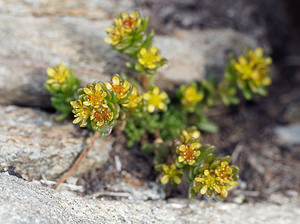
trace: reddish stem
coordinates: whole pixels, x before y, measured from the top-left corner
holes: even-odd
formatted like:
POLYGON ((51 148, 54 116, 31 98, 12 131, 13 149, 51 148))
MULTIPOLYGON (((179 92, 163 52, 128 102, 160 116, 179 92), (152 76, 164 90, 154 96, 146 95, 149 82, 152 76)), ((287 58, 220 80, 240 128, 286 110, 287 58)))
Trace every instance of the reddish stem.
POLYGON ((77 169, 81 161, 85 158, 87 154, 92 148, 94 144, 94 143, 99 136, 101 134, 97 131, 96 131, 93 136, 90 143, 87 146, 81 153, 72 166, 68 171, 68 172, 63 175, 59 180, 52 188, 55 189, 61 184, 74 173, 77 169))

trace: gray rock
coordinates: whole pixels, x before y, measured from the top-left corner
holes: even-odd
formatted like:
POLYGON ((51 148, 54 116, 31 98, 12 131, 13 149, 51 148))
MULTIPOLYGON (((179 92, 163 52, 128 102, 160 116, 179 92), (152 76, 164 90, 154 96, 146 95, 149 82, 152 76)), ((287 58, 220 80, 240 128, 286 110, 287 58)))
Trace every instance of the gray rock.
POLYGON ((300 125, 289 125, 287 126, 282 126, 276 127, 275 131, 279 138, 285 143, 291 145, 300 145, 300 125))
POLYGON ((269 223, 276 224, 292 224, 300 222, 300 206, 299 199, 290 200, 292 199, 281 200, 280 203, 269 203, 265 202, 261 203, 240 205, 229 203, 209 203, 202 201, 190 201, 179 199, 164 201, 159 200, 155 201, 125 200, 118 201, 103 199, 101 200, 82 198, 68 192, 59 192, 42 186, 36 183, 30 183, 16 177, 10 176, 6 173, 0 173, 0 224, 13 224, 26 223, 30 224, 41 223, 47 224, 54 223, 84 223, 88 224, 97 223, 193 223, 203 224, 201 223, 228 224, 241 223, 246 224, 250 223, 261 224, 269 223))
MULTIPOLYGON (((41 111, 28 108, 21 108, 14 106, 0 106, 0 170, 5 170, 12 167, 16 173, 20 174, 24 178, 29 180, 45 178, 49 180, 56 178, 69 168, 79 153, 86 145, 90 138, 87 131, 82 129, 76 128, 69 120, 62 124, 58 124, 53 121, 54 116, 41 111)), ((100 168, 107 160, 112 147, 112 140, 99 138, 95 143, 94 148, 89 152, 87 157, 82 162, 75 174, 77 176, 92 168, 100 168)))
MULTIPOLYGON (((72 4, 68 1, 37 1, 29 1, 25 3, 14 1, 7 3, 2 1, 0 13, 0 45, 3 46, 0 55, 0 104, 11 104, 50 108, 49 94, 43 88, 43 84, 47 78, 45 71, 47 67, 53 66, 61 61, 70 66, 85 84, 96 80, 107 81, 110 75, 126 70, 124 64, 125 58, 118 53, 112 51, 108 45, 104 43, 105 29, 112 21, 112 16, 117 14, 121 11, 126 10, 132 6, 129 1, 121 1, 122 4, 117 1, 92 1, 88 4, 84 4, 83 1, 76 1, 72 4)), ((216 29, 204 31, 185 31, 179 30, 172 36, 157 36, 156 42, 165 57, 169 59, 169 64, 159 72, 158 81, 161 87, 166 88, 182 82, 188 82, 202 79, 206 73, 216 72, 222 74, 227 53, 232 50, 240 53, 247 46, 253 47, 257 45, 256 39, 229 29, 216 29)))
POLYGON ((300 101, 295 101, 297 102, 293 102, 288 105, 283 115, 284 122, 285 121, 294 124, 298 123, 299 125, 300 121, 300 101))
POLYGON ((197 30, 189 31, 184 31, 180 30, 176 32, 174 36, 157 36, 156 42, 162 53, 169 61, 168 65, 161 69, 160 76, 168 82, 179 84, 195 81, 199 81, 208 75, 214 74, 218 77, 223 76, 227 59, 230 52, 238 54, 242 54, 246 47, 253 47, 257 46, 256 40, 248 36, 230 29, 215 29, 211 30, 207 30, 201 31, 197 30))

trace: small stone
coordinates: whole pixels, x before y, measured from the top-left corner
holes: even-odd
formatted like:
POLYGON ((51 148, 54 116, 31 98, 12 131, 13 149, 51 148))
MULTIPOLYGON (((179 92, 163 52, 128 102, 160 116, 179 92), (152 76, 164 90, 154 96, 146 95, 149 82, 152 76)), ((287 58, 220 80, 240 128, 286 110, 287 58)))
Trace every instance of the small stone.
POLYGON ((287 126, 282 126, 276 127, 275 131, 279 138, 285 143, 289 145, 300 145, 300 125, 289 125, 287 126))

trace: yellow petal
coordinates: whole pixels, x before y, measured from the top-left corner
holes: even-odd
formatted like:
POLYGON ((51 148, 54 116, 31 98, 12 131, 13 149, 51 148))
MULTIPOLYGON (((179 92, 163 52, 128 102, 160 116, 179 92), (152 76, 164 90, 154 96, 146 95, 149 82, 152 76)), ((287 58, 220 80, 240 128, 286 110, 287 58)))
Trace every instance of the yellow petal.
POLYGON ((272 81, 271 80, 269 77, 265 77, 263 80, 263 85, 267 86, 271 84, 272 81))
POLYGON ((188 163, 190 166, 194 165, 195 164, 195 160, 189 160, 188 163))
POLYGON ((88 95, 92 95, 93 93, 90 89, 86 88, 83 89, 86 94, 88 95))
POLYGON ((169 167, 173 170, 177 169, 176 168, 176 165, 174 163, 169 167))
POLYGON ((221 188, 217 185, 216 186, 215 184, 214 189, 217 193, 220 193, 221 192, 221 188))
POLYGON ((201 152, 200 151, 196 151, 194 154, 195 158, 196 157, 200 156, 201 152))
POLYGON ((154 93, 152 94, 158 95, 159 93, 159 88, 158 87, 154 87, 152 91, 154 93))
POLYGON ((164 100, 168 98, 168 96, 166 92, 163 92, 160 94, 160 98, 164 100))
POLYGON ((167 175, 163 175, 160 180, 162 184, 167 184, 169 180, 169 177, 167 175))
POLYGON ((181 156, 178 157, 178 162, 183 162, 184 160, 185 159, 181 156))
POLYGON ((131 12, 130 15, 131 18, 135 19, 137 17, 137 13, 135 12, 131 12))
POLYGON ((73 120, 73 124, 77 124, 78 123, 82 120, 80 117, 77 117, 77 118, 73 120))
POLYGON ((238 59, 240 64, 247 64, 247 60, 244 58, 246 57, 240 56, 239 59, 238 59))
POLYGON ((143 97, 145 100, 149 100, 151 96, 149 93, 145 93, 143 96, 143 97))
POLYGON ((181 178, 180 178, 177 176, 174 177, 174 181, 176 184, 180 184, 181 182, 181 178))
POLYGON ((207 170, 205 170, 204 173, 205 176, 208 176, 209 175, 209 171, 207 170))
POLYGON ((204 178, 196 177, 194 180, 197 182, 202 182, 202 179, 204 178))
POLYGON ((91 104, 90 102, 86 101, 85 102, 84 100, 83 105, 88 106, 92 105, 91 104))
POLYGON ((263 55, 263 49, 261 48, 256 48, 255 51, 255 56, 258 57, 262 57, 263 55))
POLYGON ((164 172, 168 172, 169 171, 169 167, 165 164, 164 165, 163 163, 162 168, 164 172))
POLYGON ((202 187, 200 192, 202 195, 206 193, 207 191, 207 185, 206 185, 202 187))
POLYGON ((221 194, 223 197, 227 197, 228 196, 228 192, 223 188, 221 192, 221 194))
POLYGON ((146 63, 144 59, 140 58, 139 57, 138 62, 142 65, 144 65, 146 63))
POLYGON ((134 86, 132 89, 131 95, 137 95, 137 90, 134 86))
POLYGON ((98 94, 101 90, 101 86, 98 82, 95 86, 95 90, 98 94))
POLYGON ((181 145, 177 148, 181 151, 185 151, 186 150, 186 146, 185 145, 181 145))
POLYGON ((115 75, 112 79, 112 84, 115 85, 119 85, 120 83, 120 78, 116 76, 115 75))
POLYGON ((112 87, 111 82, 110 84, 109 82, 105 84, 106 88, 110 90, 112 89, 112 87))
POLYGON ((57 82, 53 79, 50 79, 46 81, 48 82, 46 83, 51 84, 57 82))
POLYGON ((156 54, 158 51, 157 47, 153 46, 150 50, 150 51, 152 54, 156 54))
POLYGON ((125 81, 123 85, 126 91, 130 88, 130 83, 127 81, 125 81))
POLYGON ((265 63, 268 65, 272 63, 272 59, 269 57, 265 59, 265 63))
POLYGON ((100 121, 98 121, 97 124, 98 127, 100 127, 104 124, 104 120, 100 121))
POLYGON ((162 57, 161 55, 157 55, 155 58, 155 61, 159 61, 163 58, 162 57))
POLYGON ((145 56, 147 53, 147 52, 146 48, 142 48, 140 51, 141 56, 145 56))
POLYGON ((201 146, 201 144, 197 142, 198 143, 192 143, 191 146, 192 149, 199 149, 201 146))
POLYGON ((122 12, 121 15, 122 18, 125 19, 129 16, 124 12, 122 12))
POLYGON ((198 139, 196 138, 200 138, 200 131, 194 131, 192 135, 194 137, 192 138, 198 139))
POLYGON ((75 101, 71 101, 70 104, 72 107, 77 107, 77 102, 75 101))
POLYGON ((152 113, 153 111, 154 113, 155 107, 155 106, 151 104, 149 105, 148 106, 148 112, 152 113))
POLYGON ((111 44, 112 42, 113 41, 109 38, 107 36, 104 40, 106 43, 111 44))
POLYGON ((157 66, 153 63, 149 64, 146 66, 150 69, 155 69, 156 67, 157 66))
POLYGON ((158 107, 160 110, 164 110, 166 107, 167 106, 163 103, 159 103, 158 107))
POLYGON ((56 73, 54 69, 52 68, 47 68, 47 75, 50 77, 54 77, 56 73))

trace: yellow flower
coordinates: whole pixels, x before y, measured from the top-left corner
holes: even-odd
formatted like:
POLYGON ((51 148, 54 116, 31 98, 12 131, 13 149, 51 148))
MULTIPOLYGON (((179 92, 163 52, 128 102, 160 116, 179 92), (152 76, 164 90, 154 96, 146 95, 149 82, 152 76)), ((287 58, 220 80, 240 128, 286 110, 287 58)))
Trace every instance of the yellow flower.
POLYGON ((201 146, 201 144, 199 143, 190 143, 186 144, 183 144, 179 146, 178 146, 176 151, 178 155, 178 162, 181 163, 185 164, 192 165, 196 162, 196 160, 200 155, 200 151, 198 150, 201 146))
POLYGON ((76 124, 81 122, 80 126, 83 127, 86 125, 87 120, 89 117, 91 112, 89 108, 87 106, 83 105, 82 101, 80 99, 76 102, 77 101, 71 101, 70 103, 73 108, 72 112, 74 113, 75 120, 74 118, 73 123, 76 124))
POLYGON ((173 164, 169 166, 165 164, 162 165, 163 172, 161 177, 160 180, 162 184, 167 184, 169 181, 174 182, 177 184, 180 184, 181 182, 181 177, 183 172, 182 171, 177 169, 175 164, 173 164))
POLYGON ((125 31, 123 27, 122 27, 110 26, 112 27, 108 27, 107 26, 106 31, 109 35, 109 37, 107 37, 103 40, 107 43, 115 46, 116 45, 120 42, 125 33, 125 31))
POLYGON ((106 87, 107 89, 112 91, 116 93, 118 98, 121 99, 127 97, 128 94, 131 87, 130 83, 128 81, 124 81, 119 78, 121 77, 115 76, 114 75, 111 82, 106 83, 106 87))
POLYGON ((272 61, 270 57, 264 57, 262 48, 258 48, 253 51, 254 50, 249 50, 245 56, 240 56, 237 61, 234 65, 235 69, 239 72, 240 76, 240 79, 243 80, 250 81, 252 86, 253 84, 255 87, 266 86, 267 86, 271 84, 271 78, 268 76, 270 71, 269 65, 273 62, 272 61))
POLYGON ((232 173, 232 169, 229 165, 228 162, 222 162, 220 168, 219 166, 216 170, 215 168, 216 179, 221 185, 225 185, 227 186, 226 190, 230 190, 234 185, 235 187, 238 183, 235 181, 233 181, 231 177, 232 173))
POLYGON ((95 124, 99 127, 100 127, 105 124, 110 122, 113 119, 114 115, 112 111, 110 109, 106 104, 102 104, 100 107, 96 108, 95 107, 91 113, 90 120, 98 122, 95 124))
POLYGON ((129 97, 129 103, 125 104, 123 104, 124 107, 133 108, 137 107, 141 101, 142 100, 142 96, 139 95, 137 90, 134 86, 131 93, 131 95, 129 97))
POLYGON ((123 37, 141 26, 141 18, 139 14, 135 12, 131 12, 129 15, 123 12, 121 15, 114 20, 114 24, 111 26, 106 28, 106 32, 108 33, 109 37, 105 38, 105 42, 115 46, 121 42, 123 37))
POLYGON ((159 88, 158 87, 154 87, 152 90, 146 93, 144 93, 143 97, 147 103, 147 106, 148 112, 152 113, 153 112, 157 109, 164 110, 166 109, 166 102, 168 98, 168 94, 167 96, 166 92, 160 92, 159 88))
POLYGON ((196 140, 200 140, 201 135, 200 131, 199 131, 195 129, 189 129, 187 130, 183 130, 181 133, 181 137, 183 137, 183 143, 188 143, 191 139, 196 140))
POLYGON ((230 166, 229 167, 228 162, 222 162, 220 166, 214 170, 205 170, 204 173, 195 178, 196 179, 194 180, 200 184, 200 193, 202 194, 206 194, 207 196, 211 196, 213 192, 215 192, 223 197, 227 197, 228 195, 228 191, 238 184, 237 182, 233 180, 232 175, 232 170, 230 166))
POLYGON ((211 191, 214 191, 218 193, 222 192, 220 187, 216 181, 216 177, 215 176, 210 174, 209 170, 205 170, 203 174, 198 177, 195 178, 195 181, 200 183, 202 186, 200 192, 202 194, 206 194, 209 189, 210 192, 206 195, 211 196, 211 191))
POLYGON ((132 12, 129 14, 127 14, 123 12, 116 20, 115 18, 115 25, 118 26, 123 27, 125 31, 126 32, 130 33, 131 32, 135 29, 139 27, 141 24, 141 20, 140 15, 136 12, 132 12))
POLYGON ((197 89, 198 88, 194 85, 190 85, 184 90, 183 95, 183 100, 184 104, 191 105, 193 105, 201 101, 203 98, 204 97, 202 92, 198 92, 197 89))
POLYGON ((138 60, 139 64, 140 64, 144 67, 150 69, 156 69, 157 67, 157 62, 161 61, 162 60, 162 56, 157 53, 159 53, 157 47, 153 46, 153 47, 147 50, 146 48, 141 48, 141 49, 138 55, 138 60))
POLYGON ((95 108, 99 108, 104 102, 104 100, 107 95, 108 94, 104 91, 99 83, 98 83, 88 88, 83 88, 84 94, 82 95, 81 96, 83 100, 83 105, 88 106, 94 107, 95 108))
POLYGON ((70 71, 69 72, 69 68, 62 63, 58 64, 60 65, 50 68, 47 69, 47 74, 49 79, 47 81, 48 84, 51 84, 55 83, 60 84, 64 83, 70 71))

